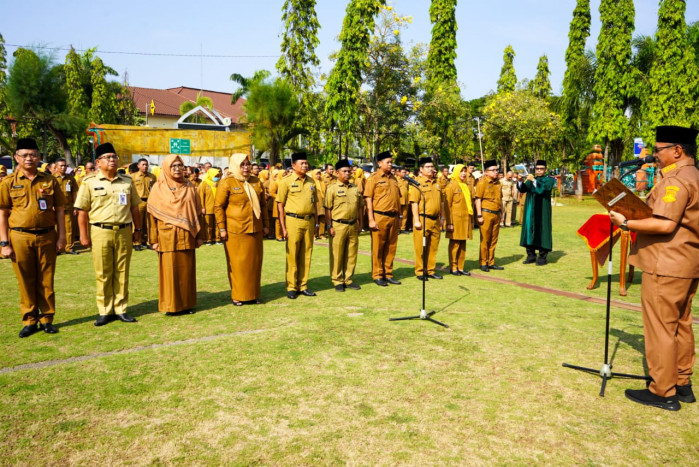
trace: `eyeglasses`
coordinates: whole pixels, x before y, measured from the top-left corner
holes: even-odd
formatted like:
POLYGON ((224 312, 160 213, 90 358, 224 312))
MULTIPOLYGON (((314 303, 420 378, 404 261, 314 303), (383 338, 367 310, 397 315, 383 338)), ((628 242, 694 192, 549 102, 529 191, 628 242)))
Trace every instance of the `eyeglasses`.
POLYGON ((41 156, 37 153, 30 153, 26 154, 16 154, 17 157, 24 159, 30 158, 35 159, 39 159, 40 157, 41 156))
POLYGON ((169 167, 173 170, 182 170, 184 169, 184 165, 182 164, 173 164, 169 167))
POLYGON ((484 170, 487 171, 485 172, 492 171, 498 172, 500 170, 496 168, 490 168, 492 169, 488 169, 484 170))
POLYGON ((102 156, 97 159, 99 160, 118 160, 119 158, 119 157, 115 155, 112 155, 108 156, 102 156))
POLYGON ((671 145, 661 146, 663 147, 654 146, 653 148, 653 152, 654 154, 666 149, 676 146, 675 144, 669 144, 671 145))

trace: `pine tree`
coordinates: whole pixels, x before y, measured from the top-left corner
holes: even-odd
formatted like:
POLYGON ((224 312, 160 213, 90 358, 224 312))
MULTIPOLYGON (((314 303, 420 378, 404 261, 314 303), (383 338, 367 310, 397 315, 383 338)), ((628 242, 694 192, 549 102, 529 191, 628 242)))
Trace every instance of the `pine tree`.
POLYGON ((647 106, 644 113, 648 120, 649 127, 645 133, 649 136, 656 125, 679 125, 686 126, 697 123, 697 104, 699 84, 699 73, 695 59, 695 52, 688 39, 685 18, 686 3, 682 0, 663 0, 660 5, 658 16, 658 26, 655 37, 654 58, 649 77, 650 88, 646 102, 647 106))
POLYGON ((457 81, 457 72, 455 64, 457 43, 456 38, 457 27, 456 16, 456 11, 457 0, 432 0, 429 11, 431 23, 433 24, 431 41, 427 59, 427 83, 428 89, 448 85, 454 85, 457 81))
POLYGON ((596 100, 593 106, 593 117, 588 137, 591 142, 604 142, 606 160, 612 165, 616 165, 620 162, 624 147, 624 141, 629 132, 629 122, 625 114, 629 99, 633 92, 633 78, 630 65, 631 57, 631 40, 634 27, 634 6, 632 0, 601 0, 600 10, 602 25, 597 45, 597 65, 594 89, 596 100))
POLYGON ((282 40, 281 48, 282 54, 276 66, 279 74, 290 83, 297 93, 310 92, 315 82, 311 67, 319 66, 319 60, 315 53, 315 49, 319 43, 317 33, 320 25, 317 19, 315 10, 316 0, 284 0, 282 19, 285 25, 285 30, 282 40))
POLYGON ((550 79, 550 73, 548 63, 548 59, 546 55, 540 57, 537 67, 537 72, 532 84, 532 90, 535 96, 543 99, 547 99, 551 96, 552 90, 550 79))
POLYGON ((497 93, 508 93, 516 91, 517 79, 513 63, 515 55, 516 55, 511 45, 509 45, 505 48, 503 57, 504 63, 497 84, 497 93))

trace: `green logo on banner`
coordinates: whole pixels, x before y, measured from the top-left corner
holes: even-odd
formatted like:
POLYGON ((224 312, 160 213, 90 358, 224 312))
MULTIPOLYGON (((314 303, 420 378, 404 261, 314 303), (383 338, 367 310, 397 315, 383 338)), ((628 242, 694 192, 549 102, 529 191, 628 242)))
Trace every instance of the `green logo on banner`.
POLYGON ((175 154, 191 154, 191 147, 190 140, 188 139, 170 138, 170 153, 175 154))

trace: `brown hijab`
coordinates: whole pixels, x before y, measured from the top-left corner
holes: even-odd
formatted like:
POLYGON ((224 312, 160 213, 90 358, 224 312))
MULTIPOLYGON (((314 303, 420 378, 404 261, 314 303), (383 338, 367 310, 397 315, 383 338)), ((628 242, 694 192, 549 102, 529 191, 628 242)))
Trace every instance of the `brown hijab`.
POLYGON ((200 230, 199 215, 201 208, 201 202, 194 184, 185 178, 180 182, 175 180, 172 176, 171 165, 177 161, 183 163, 181 156, 171 154, 164 159, 161 171, 156 182, 151 189, 148 200, 147 209, 152 216, 162 221, 189 231, 195 237, 200 230))
POLYGON ((251 186, 248 182, 249 177, 243 177, 240 166, 245 160, 249 160, 249 155, 242 153, 234 153, 229 160, 229 169, 232 176, 237 180, 243 183, 244 189, 252 206, 253 211, 255 218, 260 219, 261 214, 261 210, 258 196, 251 186))

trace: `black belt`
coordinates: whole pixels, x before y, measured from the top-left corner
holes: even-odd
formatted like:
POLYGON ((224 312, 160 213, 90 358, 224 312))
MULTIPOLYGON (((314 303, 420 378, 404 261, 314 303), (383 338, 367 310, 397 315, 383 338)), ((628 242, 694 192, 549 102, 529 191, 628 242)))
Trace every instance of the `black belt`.
POLYGON ((439 216, 435 216, 424 214, 420 214, 420 216, 428 218, 432 220, 438 220, 439 216))
POLYGON ((148 200, 147 196, 146 198, 139 198, 143 201, 147 201, 148 200))
POLYGON ((11 230, 12 230, 24 233, 30 233, 35 235, 39 235, 47 233, 56 230, 53 228, 35 229, 15 228, 11 228, 11 230))
POLYGON ((386 212, 374 210, 373 212, 376 214, 378 214, 389 217, 396 217, 398 213, 394 212, 386 212))
POLYGON ((288 213, 287 211, 286 216, 287 216, 299 219, 305 220, 309 220, 314 216, 312 215, 300 215, 293 213, 288 213))
POLYGON ((356 219, 351 221, 338 219, 333 219, 332 221, 347 225, 353 225, 356 223, 356 219))
POLYGON ((131 226, 131 223, 112 225, 114 224, 107 224, 95 223, 90 225, 108 230, 118 230, 126 228, 127 226, 131 226))
POLYGON ((490 210, 485 208, 482 208, 482 212, 483 211, 494 214, 500 214, 500 211, 499 210, 497 211, 490 210))

